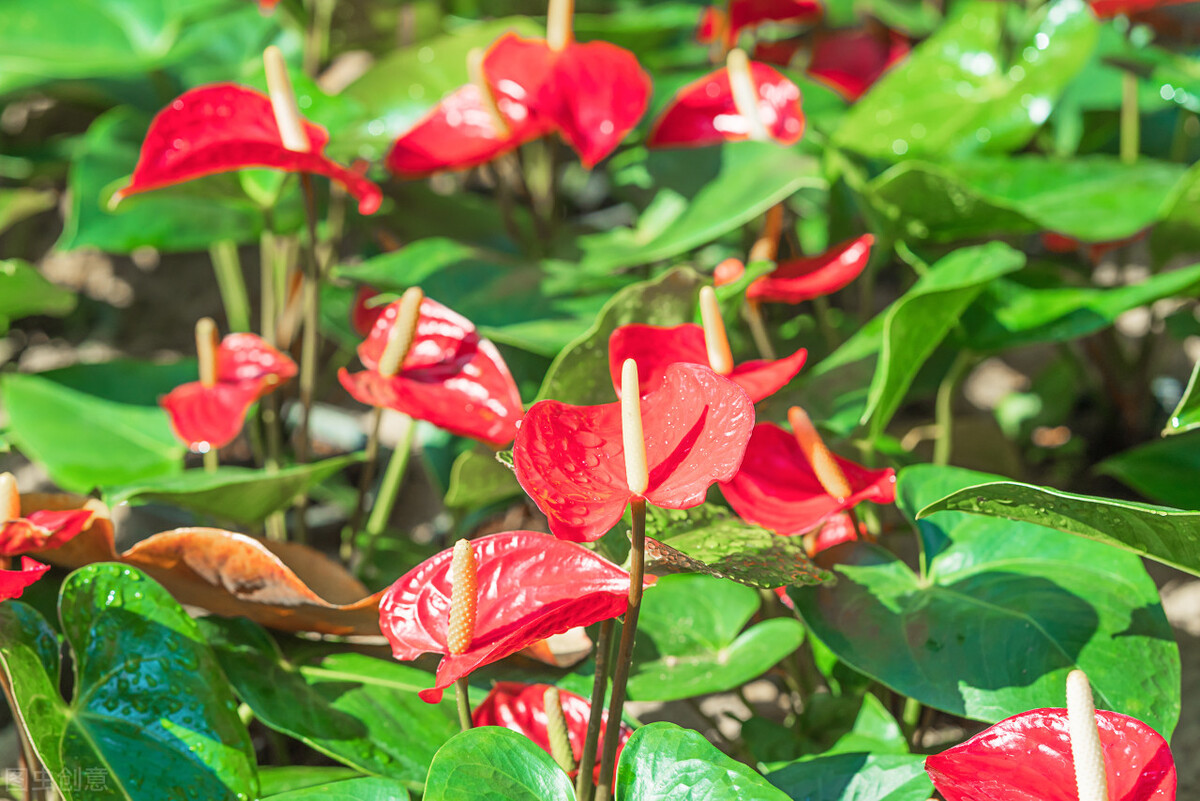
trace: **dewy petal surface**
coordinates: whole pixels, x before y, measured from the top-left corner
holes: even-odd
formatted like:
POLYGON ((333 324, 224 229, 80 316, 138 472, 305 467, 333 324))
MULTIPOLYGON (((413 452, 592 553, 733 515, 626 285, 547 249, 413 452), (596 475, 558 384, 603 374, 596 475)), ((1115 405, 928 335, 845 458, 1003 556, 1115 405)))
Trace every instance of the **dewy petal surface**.
POLYGON ((19 598, 25 589, 41 578, 49 569, 49 565, 42 564, 28 557, 22 557, 20 570, 0 570, 0 601, 19 598))
POLYGON ((784 261, 772 272, 752 282, 746 292, 746 299, 763 302, 796 303, 828 295, 843 288, 859 276, 868 263, 874 240, 873 235, 867 234, 855 239, 847 241, 817 256, 784 261))
MULTIPOLYGON (((497 682, 483 703, 473 710, 472 721, 474 726, 498 726, 511 729, 525 735, 539 747, 553 756, 549 739, 545 706, 545 692, 552 685, 544 684, 527 685, 515 682, 497 682)), ((559 697, 576 765, 581 760, 591 706, 587 699, 574 693, 559 689, 559 697)), ((630 728, 622 724, 617 756, 632 733, 630 728)), ((607 711, 602 711, 601 742, 607 725, 607 711)), ((597 752, 593 775, 599 771, 601 755, 597 752)))
MULTIPOLYGON (((551 400, 537 403, 526 413, 514 445, 514 465, 518 481, 548 518, 553 535, 568 540, 586 543, 598 539, 616 523, 631 497, 626 483, 619 403, 576 407, 551 400)), ((660 386, 640 400, 650 482, 645 496, 650 503, 667 508, 688 508, 701 503, 710 484, 731 478, 739 467, 754 420, 753 403, 741 388, 702 365, 678 363, 666 367, 660 386)))
MULTIPOLYGON (((652 147, 686 146, 696 147, 746 139, 751 131, 751 122, 740 113, 735 105, 727 68, 723 67, 683 87, 672 100, 653 126, 646 143, 652 147)), ((771 66, 751 61, 751 75, 758 97, 758 114, 770 136, 777 142, 784 145, 796 144, 803 134, 805 120, 801 109, 799 88, 771 66)))
MULTIPOLYGON (((1066 709, 1038 709, 1007 718, 959 745, 927 758, 925 768, 940 793, 949 801, 1078 801, 1066 709)), ((1109 797, 1121 801, 1173 801, 1176 797, 1176 772, 1170 748, 1159 734, 1138 719, 1108 711, 1097 711, 1097 719, 1106 767, 1109 797)))
POLYGON ((834 456, 854 491, 850 497, 840 500, 825 492, 791 432, 771 423, 761 423, 754 428, 741 469, 731 481, 722 485, 722 493, 735 511, 745 520, 786 535, 806 532, 836 514, 865 500, 877 503, 891 503, 895 496, 895 475, 892 469, 870 470, 850 461, 834 456))
MULTIPOLYGON (((619 393, 622 369, 625 359, 632 358, 637 362, 641 394, 653 393, 661 384, 666 370, 672 363, 692 363, 708 366, 703 329, 694 323, 671 327, 632 324, 617 328, 609 338, 609 367, 615 390, 619 393)), ((801 349, 780 360, 753 360, 736 365, 728 378, 745 390, 755 404, 773 394, 795 377, 805 362, 808 351, 801 349)))
POLYGON ((509 656, 534 642, 578 626, 586 626, 624 613, 628 602, 630 574, 587 549, 537 532, 517 531, 484 536, 471 542, 477 561, 478 590, 475 632, 469 647, 464 654, 449 655, 447 637, 451 593, 450 578, 451 549, 446 550, 425 561, 396 581, 384 594, 380 603, 380 625, 397 659, 410 660, 428 651, 445 654, 438 668, 435 688, 421 692, 422 698, 433 703, 441 699, 442 690, 479 667, 509 656))
POLYGON ((293 152, 283 146, 269 98, 254 90, 234 84, 216 84, 189 90, 177 98, 152 120, 129 184, 120 190, 119 197, 189 181, 207 175, 254 167, 321 174, 341 184, 358 200, 360 214, 371 214, 377 210, 382 200, 381 189, 355 171, 341 166, 320 154, 329 138, 324 128, 306 121, 303 125, 311 146, 309 152, 293 152))

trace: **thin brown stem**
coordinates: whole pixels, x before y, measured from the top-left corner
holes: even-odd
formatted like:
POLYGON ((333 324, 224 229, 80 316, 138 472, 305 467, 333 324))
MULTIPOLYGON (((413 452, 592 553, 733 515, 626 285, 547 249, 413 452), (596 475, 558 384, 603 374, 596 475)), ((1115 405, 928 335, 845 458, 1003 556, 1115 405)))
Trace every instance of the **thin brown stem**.
POLYGON ((590 701, 591 705, 586 735, 580 761, 581 768, 576 779, 576 794, 579 801, 592 801, 595 790, 593 782, 593 773, 602 719, 602 712, 607 691, 607 687, 612 637, 614 626, 613 619, 601 622, 596 649, 596 664, 590 701))
POLYGON ((377 470, 380 432, 382 419, 383 407, 375 407, 372 415, 366 448, 365 461, 359 483, 356 504, 341 546, 341 555, 344 560, 349 560, 353 554, 355 540, 366 509, 366 500, 377 470))
MULTIPOLYGON (((301 173, 300 179, 303 192, 308 241, 305 251, 305 272, 303 306, 304 317, 299 378, 301 413, 295 444, 296 462, 303 464, 309 461, 311 450, 311 415, 316 375, 317 351, 319 347, 320 285, 320 266, 317 254, 316 196, 311 176, 307 173, 301 173)), ((297 502, 297 538, 302 541, 306 539, 306 527, 305 512, 308 501, 307 495, 302 493, 297 502)))

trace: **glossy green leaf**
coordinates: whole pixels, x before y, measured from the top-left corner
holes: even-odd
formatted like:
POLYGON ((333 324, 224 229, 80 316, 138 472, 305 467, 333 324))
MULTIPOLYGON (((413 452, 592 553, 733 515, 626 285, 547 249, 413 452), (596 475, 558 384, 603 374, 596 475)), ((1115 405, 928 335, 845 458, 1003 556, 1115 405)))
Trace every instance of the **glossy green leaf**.
POLYGON ((760 676, 801 645, 804 630, 794 619, 776 618, 760 622, 742 631, 760 606, 759 592, 734 582, 700 574, 682 574, 662 577, 644 596, 628 691, 630 699, 664 701, 729 690, 760 676))
POLYGON ((1105 242, 1132 236, 1157 222, 1183 173, 1182 166, 1143 158, 1135 164, 1126 164, 1113 157, 1093 156, 1068 160, 1033 156, 986 158, 946 164, 912 161, 896 165, 870 183, 871 200, 878 205, 903 237, 949 241, 995 234, 1051 231, 1087 242, 1105 242))
POLYGON ((816 158, 775 144, 749 141, 696 150, 667 150, 651 152, 637 174, 638 184, 657 188, 659 193, 633 229, 623 228, 578 238, 578 244, 583 252, 579 268, 600 273, 672 258, 708 243, 750 221, 804 187, 825 187, 816 158))
POLYGON ((106 502, 111 506, 126 502, 138 505, 149 503, 165 503, 230 522, 247 525, 258 524, 271 514, 289 506, 300 493, 308 490, 361 459, 357 454, 279 469, 273 473, 260 469, 225 466, 211 472, 199 469, 107 489, 105 493, 106 502))
POLYGON ((572 781, 548 754, 522 734, 505 728, 489 726, 467 730, 456 735, 439 749, 430 767, 423 801, 572 801, 575 797, 572 781))
POLYGON ((144 480, 182 472, 185 449, 172 432, 165 412, 157 405, 157 398, 179 384, 195 378, 194 362, 160 366, 126 360, 100 364, 82 365, 36 374, 8 373, 0 377, 0 398, 8 415, 10 440, 28 457, 43 465, 57 484, 70 491, 88 492, 96 487, 144 480))
POLYGON ((0 188, 0 234, 22 220, 52 208, 56 205, 56 195, 53 191, 24 187, 18 188, 0 188))
POLYGON ((1095 467, 1096 472, 1114 477, 1152 501, 1180 509, 1200 510, 1200 482, 1185 480, 1189 476, 1200 476, 1200 434, 1189 435, 1156 440, 1108 458, 1095 467))
POLYGON ((858 753, 833 755, 797 762, 767 774, 769 781, 782 790, 794 801, 926 801, 933 793, 933 786, 924 769, 924 755, 874 755, 858 753))
POLYGON ((58 790, 70 801, 139 800, 149 798, 187 798, 236 801, 257 797, 258 786, 250 737, 238 716, 232 693, 196 624, 163 588, 136 569, 102 562, 71 573, 62 586, 59 608, 65 639, 73 651, 74 689, 70 703, 59 694, 60 657, 55 633, 39 614, 19 601, 0 604, 0 656, 37 755, 56 779, 79 774, 94 777, 91 786, 75 781, 58 781, 58 790))
POLYGON ((885 75, 845 116, 833 143, 867 156, 894 160, 899 157, 946 156, 961 157, 977 153, 1007 153, 1023 147, 1050 114, 1054 104, 1072 78, 1086 65, 1097 38, 1098 24, 1083 0, 1059 0, 1046 4, 1033 14, 1021 33, 1004 30, 1010 6, 979 0, 954 4, 951 17, 934 35, 918 46, 902 66, 885 75))
POLYGON ((668 798, 678 801, 712 801, 728 799, 753 799, 757 801, 786 801, 787 797, 751 768, 726 756, 697 732, 679 727, 670 723, 660 722, 644 726, 635 732, 623 749, 616 773, 616 798, 620 801, 657 801, 668 798))
POLYGON ((12 320, 33 315, 63 316, 75 308, 76 300, 74 293, 49 281, 33 266, 22 260, 0 261, 0 331, 12 320))
POLYGON ((884 312, 878 363, 869 388, 866 407, 859 422, 869 425, 872 435, 877 436, 883 431, 900 405, 920 368, 959 320, 963 312, 991 280, 1024 267, 1024 255, 1005 244, 999 242, 955 251, 935 264, 908 292, 884 312))
POLYGON ((704 565, 671 562, 672 553, 659 554, 654 546, 647 549, 669 569, 707 573, 768 590, 780 586, 816 584, 829 575, 811 562, 800 538, 779 536, 764 528, 746 523, 726 507, 707 503, 687 510, 675 510, 647 507, 646 535, 666 544, 686 557, 704 565))
POLYGON ((989 284, 978 301, 967 310, 962 320, 966 343, 974 350, 985 351, 1048 342, 1057 342, 1076 339, 1112 325, 1122 313, 1164 298, 1195 295, 1200 287, 1200 264, 1150 276, 1136 283, 1114 288, 1055 286, 1027 286, 1012 280, 1000 279, 989 284))
POLYGON ((409 795, 405 787, 393 780, 375 777, 369 777, 338 781, 263 797, 263 801, 408 801, 409 795))
POLYGON ((365 772, 400 781, 415 789, 420 789, 436 750, 458 730, 454 698, 449 694, 441 704, 427 704, 417 696, 418 691, 432 686, 432 675, 408 666, 355 653, 336 653, 312 664, 296 664, 287 660, 267 633, 249 620, 208 617, 200 622, 237 694, 265 725, 299 740, 334 759, 365 772))
MULTIPOLYGON (((1066 674, 1077 667, 1086 671, 1095 688, 1098 706, 1140 718, 1169 737, 1179 716, 1179 656, 1154 584, 1136 556, 1026 522, 1015 522, 943 511, 919 522, 927 567, 919 575, 895 555, 877 546, 858 542, 829 551, 838 583, 789 591, 810 630, 843 661, 901 693, 939 709, 989 723, 1029 709, 1061 705, 1066 674)), ((910 517, 946 495, 993 479, 988 475, 960 469, 917 466, 901 471, 897 504, 910 517)), ((1052 524, 1055 516, 1045 513, 1033 519, 1052 524)))
POLYGON ((1164 436, 1184 433, 1200 427, 1200 362, 1196 362, 1183 396, 1172 413, 1167 425, 1162 432, 1164 436))
POLYGON ((638 323, 664 326, 677 325, 692 321, 699 289, 705 280, 693 270, 681 267, 672 270, 657 278, 635 284, 618 291, 603 307, 592 326, 558 354, 548 369, 537 400, 550 398, 577 405, 593 405, 617 401, 609 369, 608 343, 612 332, 623 324, 638 323))
POLYGON ((258 771, 261 795, 265 798, 290 792, 360 777, 358 772, 345 767, 302 765, 291 765, 287 766, 260 766, 258 771))
POLYGON ((495 453, 482 446, 462 453, 455 460, 451 470, 449 485, 444 498, 445 506, 456 509, 478 509, 511 498, 520 496, 523 492, 511 468, 497 460, 495 453))
POLYGON ((948 510, 1039 525, 1079 535, 1165 564, 1200 576, 1200 512, 1183 511, 1147 504, 1074 494, 1015 482, 999 480, 988 481, 988 476, 980 474, 981 481, 932 500, 919 511, 921 517, 948 510))

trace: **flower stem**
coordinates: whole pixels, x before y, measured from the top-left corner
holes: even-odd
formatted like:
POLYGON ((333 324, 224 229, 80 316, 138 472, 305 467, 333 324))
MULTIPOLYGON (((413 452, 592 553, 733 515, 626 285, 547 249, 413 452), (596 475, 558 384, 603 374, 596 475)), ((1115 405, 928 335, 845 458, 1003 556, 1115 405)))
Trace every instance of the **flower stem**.
POLYGON ((593 774, 602 718, 602 711, 607 691, 612 636, 614 627, 613 619, 609 619, 600 624, 596 653, 596 660, 590 704, 590 710, 587 730, 580 761, 581 768, 576 779, 576 794, 579 801, 592 801, 595 790, 593 782, 593 774))
POLYGON ((472 720, 472 713, 470 705, 468 683, 467 677, 463 677, 456 680, 455 684, 456 688, 457 707, 458 711, 460 725, 463 731, 469 730, 473 727, 472 720))
POLYGON ((247 332, 251 330, 250 319, 250 303, 236 244, 230 240, 220 240, 210 245, 209 252, 226 316, 227 324, 232 332, 247 332))
POLYGON ((384 531, 389 520, 405 476, 410 457, 416 426, 411 418, 404 416, 406 428, 390 458, 382 480, 379 492, 375 500, 365 528, 366 542, 359 564, 364 564, 370 561, 378 539, 384 531))
POLYGON ((939 386, 935 403, 935 421, 937 433, 934 445, 933 460, 934 465, 944 466, 949 463, 952 447, 953 410, 952 408, 954 396, 960 381, 973 362, 973 353, 964 349, 958 353, 948 372, 939 386))
POLYGON ((643 497, 636 497, 631 502, 632 524, 632 540, 630 582, 628 607, 625 616, 613 680, 612 696, 608 710, 608 724, 606 728, 597 795, 598 801, 608 801, 611 795, 618 743, 620 739, 620 725, 626 693, 626 686, 631 668, 633 648, 642 596, 645 555, 646 502, 643 497))
POLYGON ((379 437, 382 419, 383 407, 375 407, 372 415, 365 454, 365 461, 360 479, 355 507, 341 544, 341 557, 348 562, 353 556, 355 538, 361 524, 366 507, 366 499, 374 479, 378 463, 379 437))
POLYGON ((217 448, 210 446, 208 450, 203 453, 203 464, 205 472, 212 473, 216 471, 219 465, 219 456, 217 448))
POLYGON ((1120 113, 1120 133, 1119 148, 1121 161, 1128 164, 1134 164, 1137 160, 1140 148, 1140 123, 1138 103, 1138 78, 1133 72, 1125 71, 1122 77, 1122 99, 1120 113))
MULTIPOLYGON (((311 447, 311 416, 316 378, 317 351, 319 347, 320 283, 320 267, 317 254, 316 198, 311 176, 307 173, 300 173, 300 180, 303 192, 308 238, 304 261, 305 277, 303 288, 303 328, 299 377, 299 396, 301 411, 295 442, 296 461, 301 464, 309 462, 311 447)), ((296 525, 297 539, 303 542, 307 538, 306 511, 308 500, 307 494, 300 494, 296 504, 296 525)))
POLYGON ((745 318, 757 349, 762 359, 774 360, 776 356, 761 310, 761 306, 757 301, 747 300, 745 304, 745 318))

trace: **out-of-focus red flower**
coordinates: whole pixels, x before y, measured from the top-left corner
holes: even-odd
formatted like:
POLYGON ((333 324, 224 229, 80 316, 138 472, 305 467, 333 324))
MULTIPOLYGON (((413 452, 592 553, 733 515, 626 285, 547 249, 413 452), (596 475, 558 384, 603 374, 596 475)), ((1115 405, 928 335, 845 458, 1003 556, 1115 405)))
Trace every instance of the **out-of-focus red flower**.
POLYGON ((358 356, 367 369, 353 374, 344 368, 338 373, 341 384, 357 400, 365 404, 395 409, 458 435, 474 438, 499 447, 513 441, 523 408, 518 390, 501 355, 491 341, 481 337, 471 322, 432 299, 423 298, 412 342, 395 375, 385 376, 380 371, 380 363, 396 325, 402 301, 396 301, 382 308, 366 340, 358 346, 358 356))
MULTIPOLYGON (((545 707, 545 692, 552 686, 547 684, 526 685, 514 682, 498 682, 483 702, 472 713, 473 726, 498 726, 511 729, 524 735, 553 757, 547 725, 547 713, 545 707)), ((558 691, 569 740, 575 763, 581 759, 591 707, 588 700, 574 693, 562 689, 558 691)), ((633 731, 622 723, 617 756, 633 731)), ((602 743, 607 723, 607 711, 603 711, 600 740, 602 743)), ((600 754, 597 754, 593 771, 597 778, 600 765, 600 754)))
POLYGON ((1103 256, 1112 251, 1129 244, 1145 238, 1151 229, 1147 228, 1123 239, 1086 243, 1073 237, 1049 231, 1041 233, 1041 241, 1046 250, 1053 253, 1069 253, 1076 252, 1081 248, 1086 247, 1089 260, 1095 263, 1101 260, 1103 256))
POLYGON ((1093 11, 1099 19, 1108 19, 1120 15, 1134 15, 1168 6, 1186 4, 1195 0, 1090 0, 1090 4, 1093 11))
POLYGON ((167 411, 174 433, 194 452, 205 452, 211 448, 221 448, 233 441, 241 431, 246 414, 253 403, 273 391, 296 375, 297 367, 291 358, 265 342, 261 337, 250 333, 234 333, 226 336, 215 350, 215 380, 210 384, 200 381, 184 383, 160 399, 160 405, 167 411))
POLYGON ((372 302, 380 293, 368 286, 362 285, 357 290, 351 307, 350 322, 355 333, 364 338, 369 335, 376 322, 386 307, 385 303, 377 303, 372 302))
MULTIPOLYGON (((620 518, 633 496, 626 478, 620 403, 578 407, 547 399, 533 405, 522 422, 513 449, 516 479, 548 518, 551 531, 561 539, 588 543, 602 537, 620 518)), ((658 388, 641 398, 640 404, 649 477, 645 499, 656 506, 676 509, 689 508, 703 502, 707 488, 714 482, 729 480, 739 468, 754 419, 753 405, 743 389, 702 365, 676 363, 666 368, 658 388)))
POLYGON ((421 177, 440 170, 469 168, 488 161, 524 143, 557 131, 589 169, 611 153, 641 118, 649 101, 651 83, 631 52, 606 42, 577 43, 571 39, 557 49, 544 39, 526 39, 510 32, 499 38, 484 55, 477 81, 455 91, 395 142, 386 162, 393 173, 408 178, 421 177))
POLYGON ((463 653, 452 654, 448 641, 450 625, 452 551, 448 549, 423 562, 396 581, 380 599, 380 625, 397 659, 410 660, 426 652, 442 653, 434 688, 421 691, 420 696, 431 704, 440 701, 444 689, 481 666, 503 659, 538 641, 578 626, 585 626, 623 614, 627 608, 630 577, 627 572, 585 548, 533 531, 513 531, 482 537, 471 542, 477 566, 475 574, 477 590, 473 632, 463 653))
POLYGON ((358 200, 360 214, 372 214, 379 208, 382 198, 381 190, 357 171, 343 167, 321 154, 329 137, 324 128, 304 120, 302 127, 307 141, 307 151, 291 149, 284 144, 269 97, 254 90, 233 84, 216 84, 189 90, 156 115, 149 128, 130 182, 114 195, 114 200, 213 174, 249 168, 271 168, 288 172, 321 174, 339 183, 358 200))
POLYGON ((57 510, 33 510, 22 516, 20 497, 14 476, 10 473, 0 473, 0 558, 5 558, 28 552, 50 550, 61 546, 84 530, 95 516, 95 510, 88 508, 57 510))
MULTIPOLYGON (((1005 719, 961 744, 926 759, 926 771, 946 801, 1078 801, 1067 709, 1036 709, 1005 719)), ((1124 801, 1174 801, 1176 794, 1176 772, 1171 751, 1166 741, 1148 725, 1132 717, 1109 711, 1095 712, 1104 759, 1109 798, 1124 801)))
POLYGON ((872 470, 830 454, 849 486, 849 492, 837 497, 828 491, 795 435, 772 423, 761 423, 754 428, 741 468, 731 481, 722 485, 722 493, 733 509, 745 520, 784 535, 800 534, 809 531, 837 514, 862 502, 891 503, 895 496, 895 472, 891 469, 872 470))
POLYGON ((805 121, 801 108, 799 87, 768 64, 750 62, 744 72, 738 65, 740 51, 731 51, 731 64, 681 88, 653 125, 647 141, 649 147, 697 147, 748 139, 770 139, 784 145, 794 145, 802 137, 805 121))
POLYGON ((907 56, 911 49, 908 40, 900 33, 878 26, 856 29, 838 30, 818 35, 813 42, 807 73, 814 79, 829 86, 850 101, 857 100, 892 66, 907 56))
POLYGON ((20 570, 0 570, 0 601, 19 598, 25 589, 41 578, 49 569, 49 565, 42 564, 28 557, 22 557, 20 570))
POLYGON ((838 513, 826 520, 820 527, 804 536, 805 547, 811 557, 819 553, 842 543, 856 541, 867 535, 865 525, 860 522, 857 531, 853 520, 848 513, 838 513))
POLYGON ((742 31, 769 22, 793 24, 805 24, 820 18, 823 13, 823 5, 816 0, 730 0, 727 13, 714 6, 704 8, 696 35, 698 42, 706 44, 717 41, 723 37, 726 45, 732 47, 742 31))
MULTIPOLYGON (((710 366, 704 330, 700 325, 689 324, 671 327, 634 324, 619 327, 610 335, 609 346, 610 371, 615 389, 620 393, 622 366, 627 358, 637 361, 641 395, 653 392, 661 385, 666 371, 673 363, 690 363, 710 366)), ((757 359, 735 365, 725 376, 743 389, 753 402, 757 403, 773 394, 793 379, 804 365, 808 353, 804 348, 780 360, 757 359)))
POLYGON ((746 298, 751 301, 787 303, 792 304, 828 295, 843 288, 859 276, 867 265, 874 240, 872 235, 868 234, 842 243, 818 256, 782 261, 775 270, 751 283, 746 292, 746 298))

